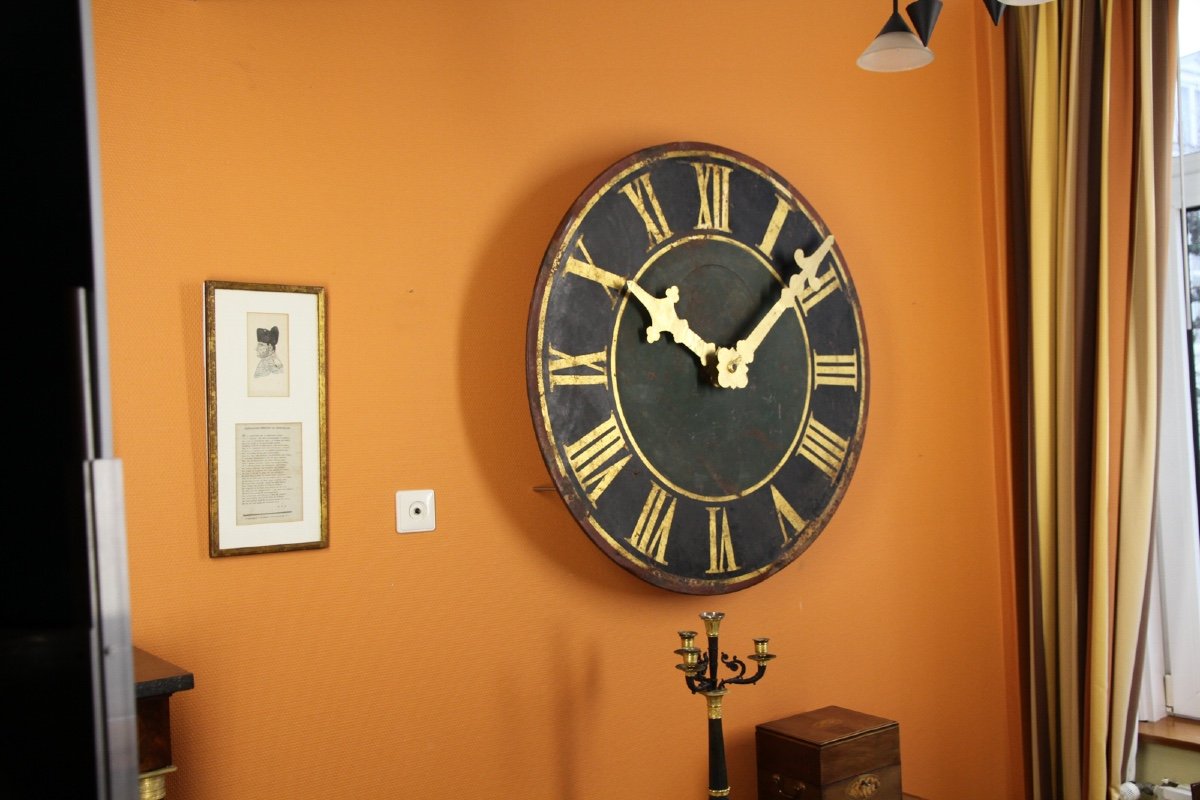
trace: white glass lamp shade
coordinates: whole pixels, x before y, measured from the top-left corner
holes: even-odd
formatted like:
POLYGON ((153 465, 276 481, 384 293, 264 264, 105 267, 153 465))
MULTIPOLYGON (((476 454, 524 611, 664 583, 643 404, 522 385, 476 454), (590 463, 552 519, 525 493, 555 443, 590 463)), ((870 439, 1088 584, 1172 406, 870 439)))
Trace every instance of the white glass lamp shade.
POLYGON ((892 22, 871 42, 857 60, 857 65, 864 70, 882 72, 891 72, 911 70, 927 65, 933 60, 933 54, 907 26, 897 17, 893 18, 901 23, 901 30, 892 29, 892 22))

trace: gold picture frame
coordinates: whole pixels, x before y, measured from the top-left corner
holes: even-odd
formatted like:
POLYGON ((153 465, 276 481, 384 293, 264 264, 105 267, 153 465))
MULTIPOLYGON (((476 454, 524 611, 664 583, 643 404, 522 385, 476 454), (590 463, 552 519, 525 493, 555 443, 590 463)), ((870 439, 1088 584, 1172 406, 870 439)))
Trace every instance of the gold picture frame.
POLYGON ((210 557, 324 548, 329 544, 326 422, 325 293, 323 287, 208 281, 204 282, 210 557))

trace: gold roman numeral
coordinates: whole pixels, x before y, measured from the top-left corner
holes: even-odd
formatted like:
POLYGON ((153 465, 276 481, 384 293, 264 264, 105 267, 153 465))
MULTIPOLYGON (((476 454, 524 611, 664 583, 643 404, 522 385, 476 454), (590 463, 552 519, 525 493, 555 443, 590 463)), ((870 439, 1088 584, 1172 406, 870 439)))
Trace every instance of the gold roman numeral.
POLYGON ((856 350, 848 355, 824 355, 814 353, 815 386, 845 386, 856 387, 858 383, 859 367, 858 354, 856 350))
POLYGON ((661 564, 666 565, 665 554, 677 499, 658 485, 652 483, 650 492, 646 500, 633 532, 629 539, 634 548, 661 564))
POLYGON ((549 352, 552 357, 548 364, 551 391, 558 386, 570 386, 604 384, 607 388, 606 351, 577 355, 571 355, 556 349, 549 344, 549 352), (573 372, 567 370, 578 370, 573 372))
POLYGON ((632 180, 620 189, 630 201, 645 225, 650 239, 649 250, 671 236, 672 232, 666 220, 662 209, 655 195, 648 172, 632 180))
POLYGON ((773 484, 770 488, 780 530, 785 544, 800 533, 807 524, 807 521, 803 519, 787 501, 773 484))
POLYGON ((626 451, 624 439, 612 413, 608 419, 576 441, 564 448, 569 464, 581 486, 585 489, 588 498, 594 506, 599 498, 631 457, 626 451))
POLYGON ((717 230, 729 232, 730 190, 730 177, 732 167, 700 162, 691 162, 696 174, 699 193, 699 210, 696 228, 717 230))
POLYGON ((727 510, 723 507, 707 507, 709 518, 709 545, 710 565, 706 572, 708 574, 715 574, 738 570, 731 538, 727 510))
POLYGON ((782 228, 791 209, 783 198, 777 196, 777 203, 771 218, 761 240, 756 247, 769 258, 773 258, 772 252, 782 228))
POLYGON ((814 418, 810 419, 797 450, 797 455, 802 455, 828 476, 831 480, 835 478, 846 456, 848 445, 848 441, 835 433, 814 418))
POLYGON ((625 278, 597 266, 585 246, 584 237, 580 236, 575 248, 575 252, 569 255, 565 269, 567 273, 574 274, 597 283, 604 288, 610 299, 614 308, 619 297, 619 293, 624 287, 626 282, 625 278))

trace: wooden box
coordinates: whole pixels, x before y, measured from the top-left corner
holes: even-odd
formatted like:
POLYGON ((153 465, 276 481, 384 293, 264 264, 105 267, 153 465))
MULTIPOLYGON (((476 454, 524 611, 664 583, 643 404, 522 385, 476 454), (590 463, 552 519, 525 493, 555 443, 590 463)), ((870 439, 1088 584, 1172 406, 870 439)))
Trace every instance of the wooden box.
POLYGON ((759 800, 902 800, 898 722, 835 706, 819 709, 758 725, 756 729, 756 749, 759 800))

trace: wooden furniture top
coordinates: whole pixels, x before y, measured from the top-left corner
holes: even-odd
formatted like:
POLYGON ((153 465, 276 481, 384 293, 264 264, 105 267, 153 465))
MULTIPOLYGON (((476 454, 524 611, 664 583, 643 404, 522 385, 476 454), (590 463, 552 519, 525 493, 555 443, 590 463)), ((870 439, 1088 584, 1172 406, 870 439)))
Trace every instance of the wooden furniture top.
POLYGON ((194 687, 194 678, 193 674, 173 664, 134 646, 134 671, 136 687, 136 695, 137 699, 169 694, 194 687))

